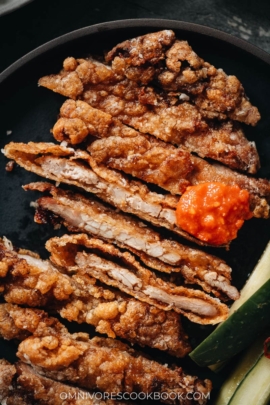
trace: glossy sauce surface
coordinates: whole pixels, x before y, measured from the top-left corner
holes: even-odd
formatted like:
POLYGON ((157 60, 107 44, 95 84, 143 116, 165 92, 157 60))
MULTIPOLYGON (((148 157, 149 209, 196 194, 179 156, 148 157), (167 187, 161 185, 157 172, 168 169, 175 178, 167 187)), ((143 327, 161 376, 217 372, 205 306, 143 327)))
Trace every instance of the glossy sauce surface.
POLYGON ((217 182, 210 182, 188 187, 180 199, 176 210, 177 224, 184 230, 201 240, 214 245, 226 244, 237 236, 237 233, 243 224, 245 220, 250 219, 253 215, 249 208, 249 194, 247 190, 241 190, 237 185, 230 186, 217 182))

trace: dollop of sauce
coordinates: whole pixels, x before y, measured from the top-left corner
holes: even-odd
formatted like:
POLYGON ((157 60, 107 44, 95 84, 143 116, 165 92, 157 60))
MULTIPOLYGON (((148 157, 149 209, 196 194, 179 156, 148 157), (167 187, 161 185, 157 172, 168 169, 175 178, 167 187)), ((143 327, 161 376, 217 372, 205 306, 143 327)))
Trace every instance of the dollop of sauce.
POLYGON ((245 220, 250 219, 253 215, 249 207, 249 192, 240 188, 236 185, 228 185, 218 182, 208 182, 188 187, 179 200, 176 211, 176 222, 181 228, 197 238, 213 245, 219 245, 226 244, 237 236, 237 232, 242 226, 245 220))

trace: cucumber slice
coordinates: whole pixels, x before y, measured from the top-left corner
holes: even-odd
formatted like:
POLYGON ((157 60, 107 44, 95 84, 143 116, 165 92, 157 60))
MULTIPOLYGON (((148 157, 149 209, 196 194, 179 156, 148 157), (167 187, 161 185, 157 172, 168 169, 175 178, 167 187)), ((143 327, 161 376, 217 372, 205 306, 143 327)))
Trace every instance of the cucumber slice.
POLYGON ((270 277, 270 241, 266 247, 261 257, 258 262, 241 291, 241 295, 239 299, 232 304, 229 314, 231 314, 235 311, 245 302, 250 298, 253 293, 259 289, 270 277))
POLYGON ((237 310, 224 322, 217 328, 198 346, 188 355, 199 365, 202 366, 207 366, 229 359, 251 344, 253 340, 257 337, 270 322, 270 280, 269 280, 257 291, 237 310))
POLYGON ((253 404, 260 405, 267 405, 270 398, 270 360, 263 355, 262 355, 258 361, 250 371, 246 377, 238 388, 230 401, 227 405, 253 404))
MULTIPOLYGON (((261 357, 263 353, 263 345, 266 338, 270 336, 270 329, 268 328, 253 344, 249 349, 245 351, 241 358, 232 372, 223 384, 216 399, 215 404, 218 405, 228 405, 234 394, 251 369, 253 368, 261 357)), ((269 361, 269 368, 270 366, 270 359, 269 361)))
POLYGON ((260 260, 242 291, 240 300, 233 305, 228 319, 222 323, 198 346, 188 355, 199 365, 202 366, 209 366, 229 359, 252 343, 252 342, 265 328, 270 322, 269 311, 270 313, 270 242, 266 248, 260 260))

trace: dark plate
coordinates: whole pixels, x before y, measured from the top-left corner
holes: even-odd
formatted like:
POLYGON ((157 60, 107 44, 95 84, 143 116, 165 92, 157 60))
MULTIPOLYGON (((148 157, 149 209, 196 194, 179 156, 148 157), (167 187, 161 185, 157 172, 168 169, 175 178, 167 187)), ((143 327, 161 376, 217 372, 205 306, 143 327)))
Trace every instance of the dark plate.
POLYGON ((33 0, 0 0, 0 16, 6 14, 7 14, 23 6, 33 0))
MULTIPOLYGON (((188 40, 193 49, 202 57, 216 66, 223 68, 226 73, 236 75, 244 85, 247 94, 254 105, 258 106, 262 116, 261 122, 254 128, 245 126, 245 131, 248 138, 255 141, 261 158, 262 167, 258 176, 270 178, 270 116, 269 111, 270 89, 270 55, 242 40, 216 30, 193 24, 169 20, 137 19, 110 22, 84 28, 58 38, 38 48, 16 62, 0 75, 0 147, 11 141, 23 142, 34 141, 53 141, 50 132, 64 98, 43 88, 38 88, 37 81, 42 75, 59 72, 63 59, 68 56, 85 57, 91 54, 100 54, 120 41, 149 32, 165 29, 173 29, 178 38, 188 40), (7 131, 12 131, 11 135, 7 135, 7 131)), ((38 226, 33 221, 33 211, 30 207, 30 202, 37 198, 38 194, 24 192, 20 186, 40 178, 19 168, 10 173, 5 171, 6 160, 1 154, 0 159, 0 235, 4 235, 13 241, 15 245, 37 251, 45 257, 44 242, 55 233, 49 226, 38 226)), ((212 253, 224 258, 233 269, 233 283, 240 288, 262 253, 270 237, 269 220, 252 219, 246 223, 239 233, 237 240, 233 241, 229 251, 222 249, 207 249, 212 253)), ((197 343, 210 332, 211 327, 201 327, 185 322, 193 343, 197 343)), ((15 350, 14 343, 0 344, 0 357, 14 358, 15 350)), ((151 353, 162 361, 174 361, 155 351, 151 353)), ((205 376, 209 371, 195 369, 201 376, 205 376)), ((187 360, 187 368, 193 367, 187 360)), ((93 330, 84 326, 84 330, 93 330)))

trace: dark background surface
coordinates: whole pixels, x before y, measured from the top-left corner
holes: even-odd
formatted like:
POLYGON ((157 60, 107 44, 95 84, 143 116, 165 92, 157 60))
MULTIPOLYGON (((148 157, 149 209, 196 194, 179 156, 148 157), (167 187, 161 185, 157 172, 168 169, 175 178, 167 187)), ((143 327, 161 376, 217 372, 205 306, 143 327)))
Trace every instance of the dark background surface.
POLYGON ((173 0, 121 0, 117 1, 109 0, 56 0, 35 0, 9 14, 0 16, 0 72, 23 55, 46 42, 61 35, 80 28, 101 22, 133 18, 164 18, 173 19, 196 23, 219 29, 248 41, 270 53, 270 4, 269 0, 173 0))

